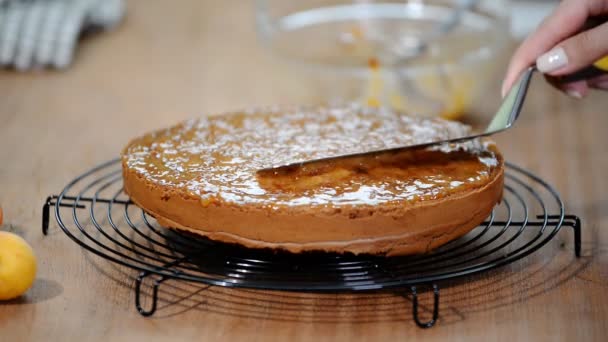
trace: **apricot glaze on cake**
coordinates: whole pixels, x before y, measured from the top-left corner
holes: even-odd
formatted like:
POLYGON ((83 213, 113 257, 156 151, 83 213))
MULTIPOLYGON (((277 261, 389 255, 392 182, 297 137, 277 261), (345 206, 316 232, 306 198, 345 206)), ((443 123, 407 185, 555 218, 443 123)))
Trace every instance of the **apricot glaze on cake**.
POLYGON ((353 106, 336 108, 283 108, 232 113, 195 119, 136 138, 125 147, 122 154, 124 189, 131 199, 164 226, 202 235, 213 240, 256 248, 271 248, 293 252, 316 251, 364 253, 380 255, 402 255, 428 252, 469 232, 486 219, 502 196, 504 167, 502 156, 492 142, 479 140, 449 145, 312 163, 265 172, 256 172, 267 165, 281 165, 305 158, 313 159, 337 153, 348 153, 362 148, 376 149, 424 141, 436 136, 447 138, 461 135, 470 128, 462 124, 439 119, 422 119, 379 109, 369 109, 353 106))

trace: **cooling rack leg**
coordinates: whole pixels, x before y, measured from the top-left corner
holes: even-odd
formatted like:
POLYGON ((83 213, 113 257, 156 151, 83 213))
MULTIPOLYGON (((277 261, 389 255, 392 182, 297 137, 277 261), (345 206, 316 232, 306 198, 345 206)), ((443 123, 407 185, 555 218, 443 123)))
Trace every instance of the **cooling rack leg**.
POLYGON ((582 245, 581 239, 582 241, 581 232, 581 222, 579 217, 577 216, 569 216, 569 218, 573 220, 573 224, 571 226, 573 229, 574 234, 575 254, 576 258, 581 256, 581 243, 582 245))
POLYGON ((429 328, 433 326, 436 322, 438 318, 439 304, 439 289, 437 285, 433 283, 432 289, 433 287, 433 291, 434 297, 433 306, 432 319, 426 322, 421 322, 419 318, 418 311, 418 298, 417 289, 414 285, 411 289, 413 306, 412 307, 413 311, 412 312, 415 323, 421 328, 429 328))
MULTIPOLYGON (((83 209, 86 207, 82 204, 74 203, 75 197, 65 196, 60 196, 52 195, 47 197, 42 209, 42 231, 43 235, 47 235, 49 226, 50 214, 50 207, 52 206, 69 207, 83 209), (60 201, 61 198, 64 201, 60 201)), ((81 201, 91 201, 91 199, 82 197, 84 198, 80 198, 81 201)))
POLYGON ((150 307, 151 308, 147 310, 142 307, 141 302, 141 286, 144 279, 150 275, 149 272, 143 272, 136 278, 135 291, 135 304, 138 311, 143 317, 148 317, 154 314, 157 308, 158 294, 158 289, 161 283, 167 279, 163 277, 153 282, 152 302, 150 307))
POLYGON ((50 196, 44 204, 42 210, 42 231, 43 235, 47 235, 48 231, 49 219, 50 203, 50 196))
POLYGON ((43 206, 42 211, 42 231, 43 235, 47 235, 48 231, 50 214, 50 206, 54 204, 53 200, 55 199, 55 196, 48 196, 43 206))

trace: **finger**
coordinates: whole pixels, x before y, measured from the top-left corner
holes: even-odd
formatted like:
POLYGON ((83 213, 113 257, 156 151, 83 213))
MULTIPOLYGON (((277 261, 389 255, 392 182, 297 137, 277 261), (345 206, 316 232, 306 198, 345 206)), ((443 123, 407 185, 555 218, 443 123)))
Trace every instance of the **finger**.
POLYGON ((588 81, 589 86, 592 88, 604 90, 608 90, 608 75, 602 75, 589 80, 588 81))
POLYGON ((559 90, 565 93, 574 98, 581 99, 587 95, 589 91, 588 80, 583 80, 574 82, 566 83, 562 82, 557 78, 548 75, 544 75, 545 80, 554 87, 559 90))
POLYGON ((586 31, 567 39, 546 53, 540 56, 536 61, 539 71, 555 76, 566 75, 574 72, 592 64, 608 54, 608 42, 605 37, 608 37, 608 23, 605 23, 590 30, 586 31))
POLYGON ((601 6, 602 2, 595 0, 564 0, 558 6, 551 15, 545 19, 533 34, 532 34, 522 43, 513 56, 509 65, 503 84, 502 90, 503 96, 512 86, 523 70, 532 64, 539 56, 555 46, 556 44, 577 32, 582 27, 589 16, 594 16, 606 13, 608 9, 601 6))
POLYGON ((581 99, 587 96, 589 92, 589 86, 586 80, 581 80, 583 81, 579 81, 563 84, 558 84, 557 87, 571 97, 578 99, 581 99))

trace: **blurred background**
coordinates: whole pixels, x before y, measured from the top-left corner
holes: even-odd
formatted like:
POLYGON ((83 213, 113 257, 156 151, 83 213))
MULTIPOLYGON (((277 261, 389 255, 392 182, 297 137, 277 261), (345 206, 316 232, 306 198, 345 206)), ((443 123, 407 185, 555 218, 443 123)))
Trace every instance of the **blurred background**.
POLYGON ((181 1, 137 0, 0 0, 0 62, 4 68, 0 74, 0 92, 5 101, 0 116, 7 116, 11 101, 27 107, 18 99, 26 86, 32 101, 62 102, 55 110, 70 111, 71 107, 87 111, 76 115, 95 115, 97 108, 120 112, 122 122, 145 129, 154 128, 205 112, 221 112, 256 106, 283 104, 322 104, 354 101, 373 106, 388 106, 413 114, 466 120, 493 109, 500 99, 498 88, 509 57, 516 43, 532 30, 556 4, 558 0, 380 0, 319 0, 297 1, 275 0, 181 1), (141 124, 142 115, 151 119, 150 124, 141 124))

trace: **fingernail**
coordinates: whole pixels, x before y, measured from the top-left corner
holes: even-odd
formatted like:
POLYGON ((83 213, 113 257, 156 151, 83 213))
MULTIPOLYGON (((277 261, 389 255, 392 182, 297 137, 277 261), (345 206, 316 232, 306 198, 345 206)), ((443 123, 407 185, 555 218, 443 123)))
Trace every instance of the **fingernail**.
POLYGON ((557 47, 542 55, 536 60, 536 65, 539 71, 543 73, 548 73, 559 69, 568 64, 568 58, 563 48, 557 47))
POLYGON ((577 90, 569 89, 570 90, 566 90, 567 95, 571 96, 572 97, 577 99, 581 99, 583 98, 582 94, 578 91, 577 90))

